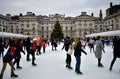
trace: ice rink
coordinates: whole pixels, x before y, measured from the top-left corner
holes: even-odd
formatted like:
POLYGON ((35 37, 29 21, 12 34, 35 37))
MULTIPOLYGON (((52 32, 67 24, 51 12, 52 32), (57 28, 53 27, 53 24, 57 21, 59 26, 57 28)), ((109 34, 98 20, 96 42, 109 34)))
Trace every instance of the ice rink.
MULTIPOLYGON (((95 57, 94 53, 90 53, 89 48, 90 47, 86 46, 85 50, 87 53, 87 55, 84 55, 84 53, 82 53, 81 60, 81 70, 83 73, 83 75, 76 74, 75 71, 75 63, 76 63, 74 55, 72 53, 72 61, 71 65, 73 68, 73 70, 70 70, 65 67, 66 66, 65 61, 66 57, 66 53, 65 50, 61 50, 63 45, 62 43, 57 47, 57 51, 52 51, 52 47, 51 46, 47 46, 46 49, 46 53, 42 53, 41 55, 36 55, 36 61, 37 66, 32 66, 31 61, 29 62, 26 61, 26 55, 22 54, 21 63, 20 61, 20 66, 22 66, 22 69, 17 69, 16 68, 15 73, 20 76, 17 78, 11 78, 10 75, 10 67, 8 64, 4 74, 3 79, 120 79, 120 59, 117 59, 113 67, 112 71, 109 71, 109 67, 112 60, 113 50, 111 45, 109 46, 105 46, 105 53, 102 54, 102 64, 105 66, 102 68, 98 67, 97 64, 97 59, 95 57)), ((0 70, 2 67, 2 59, 0 59, 0 70)))

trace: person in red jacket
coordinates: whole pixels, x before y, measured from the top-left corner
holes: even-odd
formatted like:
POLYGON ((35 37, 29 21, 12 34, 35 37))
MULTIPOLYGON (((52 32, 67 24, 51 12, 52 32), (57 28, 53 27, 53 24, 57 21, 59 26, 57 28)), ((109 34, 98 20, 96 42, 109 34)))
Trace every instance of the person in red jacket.
POLYGON ((35 66, 38 64, 35 64, 35 52, 37 48, 37 39, 35 38, 34 40, 33 38, 30 49, 30 53, 32 56, 32 65, 35 66))
POLYGON ((15 74, 14 71, 14 66, 12 61, 14 57, 16 48, 15 46, 15 42, 14 42, 13 38, 10 38, 8 45, 9 45, 9 48, 6 54, 3 58, 3 64, 2 69, 0 75, 0 79, 3 79, 3 75, 7 65, 7 63, 10 65, 11 69, 11 77, 17 77, 19 76, 15 74))
POLYGON ((39 46, 38 44, 37 54, 36 52, 37 55, 41 54, 41 50, 43 41, 43 38, 41 36, 38 40, 39 46))
POLYGON ((45 50, 46 46, 45 41, 43 41, 43 53, 45 53, 45 50))

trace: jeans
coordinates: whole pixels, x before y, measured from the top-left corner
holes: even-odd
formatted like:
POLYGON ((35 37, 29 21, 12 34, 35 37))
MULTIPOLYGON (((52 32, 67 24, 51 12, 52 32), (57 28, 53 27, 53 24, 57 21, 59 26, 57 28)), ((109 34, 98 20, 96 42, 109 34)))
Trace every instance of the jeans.
POLYGON ((76 70, 80 70, 81 60, 81 56, 75 56, 76 60, 76 67, 75 68, 76 70))

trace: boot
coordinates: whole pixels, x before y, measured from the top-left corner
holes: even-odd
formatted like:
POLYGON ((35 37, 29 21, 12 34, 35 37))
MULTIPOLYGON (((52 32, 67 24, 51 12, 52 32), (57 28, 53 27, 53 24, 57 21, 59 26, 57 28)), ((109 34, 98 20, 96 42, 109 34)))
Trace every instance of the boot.
POLYGON ((35 58, 32 58, 32 65, 35 66, 38 64, 35 64, 35 60, 34 62, 35 58))
POLYGON ((105 67, 100 63, 99 62, 98 67, 105 67))
POLYGON ((68 61, 68 67, 69 69, 73 69, 71 66, 71 61, 68 61))
POLYGON ((12 72, 11 77, 18 77, 18 75, 17 75, 13 73, 12 72))
POLYGON ((32 60, 28 58, 25 60, 29 61, 32 60))
POLYGON ((68 69, 74 69, 70 66, 68 66, 68 69))
POLYGON ((75 72, 78 74, 84 74, 80 71, 75 72))
POLYGON ((0 73, 0 79, 2 79, 2 75, 0 73))
POLYGON ((33 63, 32 64, 33 66, 37 66, 37 64, 33 63))
POLYGON ((75 71, 77 74, 83 74, 80 70, 76 68, 75 71))
POLYGON ((17 69, 22 69, 22 67, 18 66, 17 65, 17 69))
POLYGON ((66 68, 68 68, 68 65, 66 65, 66 68))
POLYGON ((111 71, 112 69, 110 66, 109 70, 111 71))

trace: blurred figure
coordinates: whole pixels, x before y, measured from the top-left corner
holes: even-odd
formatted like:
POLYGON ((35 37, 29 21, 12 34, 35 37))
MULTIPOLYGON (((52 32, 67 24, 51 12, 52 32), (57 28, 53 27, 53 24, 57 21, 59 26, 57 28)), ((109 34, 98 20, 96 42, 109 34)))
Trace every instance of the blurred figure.
POLYGON ((11 69, 11 77, 17 77, 19 76, 15 74, 14 71, 14 66, 12 61, 14 57, 16 48, 15 47, 15 42, 14 44, 13 38, 10 38, 9 42, 8 45, 9 43, 9 48, 6 54, 3 58, 3 64, 2 69, 0 75, 0 79, 3 79, 3 75, 7 65, 7 63, 10 65, 11 69))
POLYGON ((95 55, 95 56, 98 60, 98 67, 103 67, 102 62, 101 64, 102 53, 103 49, 103 45, 101 41, 100 36, 98 36, 96 42, 95 55))
POLYGON ((43 38, 41 36, 38 40, 38 44, 39 42, 37 52, 36 54, 39 55, 41 54, 41 50, 43 42, 43 38))
POLYGON ((25 55, 25 51, 24 53, 22 46, 23 42, 22 39, 18 39, 17 41, 16 39, 16 49, 14 59, 15 57, 14 63, 13 61, 14 66, 16 63, 16 68, 19 69, 23 68, 21 67, 20 66, 21 53, 22 51, 25 55))
POLYGON ((82 52, 86 55, 88 54, 82 49, 82 45, 80 39, 81 38, 75 38, 75 45, 74 50, 75 48, 74 55, 76 60, 76 64, 75 71, 77 74, 84 74, 80 71, 81 59, 81 52, 82 52))
POLYGON ((86 40, 84 38, 82 41, 82 46, 84 50, 86 45, 86 40))
POLYGON ((92 37, 91 39, 90 37, 89 44, 90 52, 92 52, 92 48, 94 53, 94 46, 95 42, 92 37))
POLYGON ((115 42, 114 42, 113 55, 113 59, 110 66, 109 70, 111 71, 114 64, 117 58, 120 58, 120 37, 118 40, 117 38, 115 42))
POLYGON ((27 55, 26 60, 29 61, 30 61, 30 51, 31 41, 30 37, 27 37, 27 39, 25 43, 27 44, 25 44, 26 46, 27 55))
POLYGON ((45 41, 44 39, 43 44, 43 53, 45 53, 46 46, 45 41))
POLYGON ((2 40, 0 40, 0 59, 2 57, 3 59, 4 54, 5 42, 2 40))
POLYGON ((71 66, 71 56, 72 55, 68 54, 69 46, 72 45, 70 41, 70 37, 66 37, 65 41, 64 42, 64 46, 63 44, 62 51, 65 47, 65 51, 67 52, 66 61, 66 68, 73 69, 71 66))

